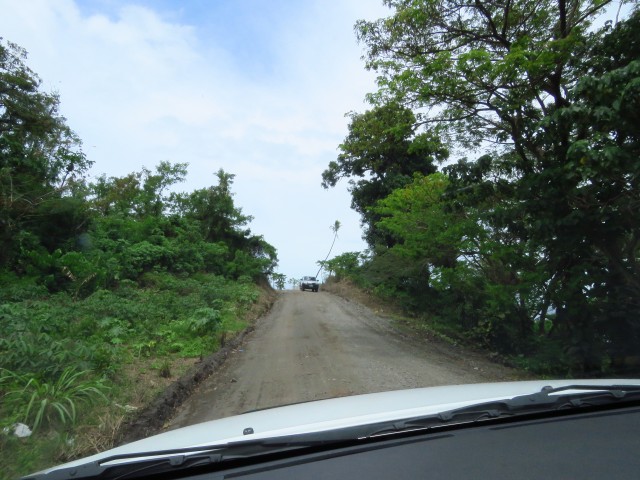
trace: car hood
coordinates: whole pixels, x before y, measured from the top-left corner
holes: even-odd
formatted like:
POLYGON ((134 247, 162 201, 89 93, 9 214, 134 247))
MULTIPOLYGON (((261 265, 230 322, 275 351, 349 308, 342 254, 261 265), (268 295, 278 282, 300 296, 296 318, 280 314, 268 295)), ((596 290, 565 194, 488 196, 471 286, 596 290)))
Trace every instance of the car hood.
POLYGON ((307 402, 255 411, 168 431, 91 456, 46 470, 39 473, 48 473, 61 468, 75 466, 117 455, 130 454, 185 448, 306 433, 332 430, 393 420, 398 420, 434 414, 475 404, 506 399, 537 392, 547 385, 554 388, 570 385, 640 385, 640 379, 601 379, 597 380, 550 380, 473 384, 432 387, 375 393, 307 402))

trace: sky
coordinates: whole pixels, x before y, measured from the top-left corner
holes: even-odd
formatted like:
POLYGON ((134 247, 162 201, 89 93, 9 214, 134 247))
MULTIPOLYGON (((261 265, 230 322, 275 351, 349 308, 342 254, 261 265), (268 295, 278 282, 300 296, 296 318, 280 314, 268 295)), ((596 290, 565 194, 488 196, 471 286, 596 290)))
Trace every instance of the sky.
POLYGON ((333 240, 332 226, 336 220, 342 223, 331 257, 344 252, 365 250, 358 214, 350 209, 350 197, 345 179, 329 191, 321 188, 321 173, 338 154, 338 147, 348 132, 347 111, 366 111, 365 94, 375 90, 374 73, 364 70, 363 47, 356 42, 353 26, 358 19, 374 20, 389 13, 378 0, 0 0, 0 36, 28 50, 27 65, 41 77, 44 91, 60 94, 61 110, 71 128, 81 137, 86 157, 94 163, 89 176, 122 176, 145 168, 153 169, 161 161, 188 163, 188 177, 176 190, 187 192, 217 184, 215 174, 220 168, 234 175, 234 203, 253 219, 249 226, 253 234, 261 235, 278 250, 279 265, 276 270, 290 278, 317 274, 317 261, 325 258, 333 240))

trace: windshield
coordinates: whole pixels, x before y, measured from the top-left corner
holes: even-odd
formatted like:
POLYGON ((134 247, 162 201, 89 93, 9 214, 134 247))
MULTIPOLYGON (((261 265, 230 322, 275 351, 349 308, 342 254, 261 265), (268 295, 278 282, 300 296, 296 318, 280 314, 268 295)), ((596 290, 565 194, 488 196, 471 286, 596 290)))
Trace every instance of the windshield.
POLYGON ((387 422, 400 410, 406 419, 541 391, 548 384, 492 389, 495 383, 550 379, 637 379, 640 365, 639 82, 640 13, 634 4, 580 0, 575 2, 386 0, 318 1, 75 0, 39 3, 3 0, 0 22, 0 451, 0 480, 17 477, 164 433, 152 451, 190 447, 188 437, 209 445, 268 433, 298 434, 309 424, 319 431, 356 423, 387 422), (424 397, 375 397, 370 408, 356 398, 340 403, 305 403, 372 393, 469 384, 476 388, 435 390, 424 397), (254 411, 246 426, 230 420, 213 429, 197 425, 254 411), (260 410, 292 404, 287 414, 259 415, 260 410))

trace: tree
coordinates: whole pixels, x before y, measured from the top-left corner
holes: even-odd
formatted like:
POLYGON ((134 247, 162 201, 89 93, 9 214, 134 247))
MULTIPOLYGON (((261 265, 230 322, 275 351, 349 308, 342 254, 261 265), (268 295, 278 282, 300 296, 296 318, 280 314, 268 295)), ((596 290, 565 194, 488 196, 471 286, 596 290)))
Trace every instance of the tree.
POLYGON ((188 218, 192 218, 200 222, 206 241, 225 241, 235 248, 240 248, 250 230, 240 228, 251 222, 252 217, 243 215, 242 210, 234 205, 231 189, 235 175, 226 172, 221 168, 216 174, 219 184, 203 189, 197 190, 180 200, 179 210, 185 214, 188 218))
POLYGON ((413 183, 401 189, 396 189, 389 196, 382 200, 373 208, 382 217, 377 226, 391 233, 401 241, 391 248, 399 255, 438 266, 454 266, 462 256, 471 257, 476 256, 482 230, 476 218, 470 218, 469 212, 463 212, 458 219, 455 213, 444 211, 441 198, 448 186, 448 178, 439 172, 425 177, 416 173, 413 183))
MULTIPOLYGON (((640 304, 640 262, 638 258, 640 239, 640 219, 637 214, 640 203, 639 176, 640 132, 640 11, 636 9, 629 19, 594 34, 580 62, 581 78, 569 96, 571 105, 554 112, 541 127, 540 136, 546 143, 548 149, 565 162, 549 172, 562 180, 563 190, 542 191, 540 205, 561 204, 550 212, 541 211, 537 216, 551 227, 546 231, 534 224, 531 238, 544 245, 557 286, 554 302, 558 307, 563 328, 575 331, 586 323, 601 342, 598 348, 606 349, 614 361, 636 354, 640 349, 640 304), (564 149, 556 137, 556 129, 572 132, 568 146, 564 149), (571 310, 583 308, 582 319, 576 319, 571 310)), ((533 188, 539 188, 544 180, 539 174, 526 182, 533 188)), ((592 339, 585 339, 578 347, 592 351, 592 339)))
POLYGON ((271 274, 273 270, 277 265, 277 256, 276 249, 264 240, 262 236, 251 235, 251 230, 245 227, 252 220, 251 216, 244 215, 241 208, 235 206, 231 189, 235 175, 226 172, 221 168, 216 174, 219 184, 195 191, 187 195, 175 195, 175 214, 183 215, 185 219, 196 222, 199 226, 205 242, 220 243, 227 245, 230 262, 229 267, 231 275, 237 278, 244 275, 255 277, 271 274))
POLYGON ((10 265, 19 248, 19 242, 23 235, 60 220, 63 209, 71 214, 65 215, 66 231, 62 232, 56 227, 59 234, 55 242, 63 241, 77 233, 75 228, 84 221, 83 215, 77 215, 70 203, 59 209, 55 219, 48 216, 46 202, 55 202, 60 207, 73 181, 78 181, 91 164, 82 152, 80 140, 66 124, 66 119, 59 114, 59 95, 40 92, 41 82, 37 75, 25 65, 27 52, 11 42, 4 42, 0 37, 0 266, 10 265))
POLYGON ((339 281, 345 278, 355 275, 360 264, 362 257, 361 252, 346 252, 335 257, 330 260, 326 260, 318 263, 327 271, 329 276, 333 276, 339 281))
POLYGON ((187 173, 187 163, 180 163, 172 164, 167 161, 161 161, 156 167, 156 172, 154 173, 143 167, 142 174, 142 189, 136 210, 139 216, 151 215, 156 217, 165 213, 168 208, 175 208, 170 205, 173 195, 167 192, 168 188, 185 180, 187 173))
POLYGON ((568 105, 567 91, 575 85, 580 73, 574 66, 573 56, 585 41, 586 28, 610 1, 522 0, 503 2, 494 0, 469 2, 457 0, 386 0, 385 4, 396 10, 394 16, 372 22, 360 21, 356 24, 357 38, 367 46, 367 68, 379 72, 379 91, 370 97, 376 104, 396 102, 421 112, 417 116, 418 122, 437 125, 441 132, 448 132, 452 138, 470 147, 487 141, 513 149, 517 152, 520 170, 532 170, 536 161, 542 161, 546 155, 536 140, 533 126, 552 110, 568 105))
POLYGON ((278 290, 283 290, 287 281, 287 279, 286 275, 279 273, 274 272, 270 275, 273 282, 275 286, 278 290))
POLYGON ((121 177, 107 177, 103 175, 90 185, 92 192, 92 204, 100 214, 105 215, 116 213, 127 217, 132 216, 139 218, 150 216, 159 217, 176 208, 174 204, 176 194, 166 192, 168 188, 178 183, 183 182, 187 174, 187 163, 172 164, 167 161, 162 161, 156 166, 155 173, 145 167, 139 172, 135 172, 121 177))
POLYGON ((394 102, 416 111, 416 125, 427 125, 442 135, 449 147, 483 148, 490 153, 467 165, 461 163, 448 169, 452 183, 450 208, 468 212, 478 208, 488 208, 482 218, 489 231, 489 251, 503 252, 484 267, 485 277, 525 274, 538 282, 538 312, 554 311, 552 334, 564 339, 577 364, 586 370, 601 368, 603 351, 637 352, 640 347, 638 316, 638 216, 631 211, 637 203, 638 114, 638 67, 639 37, 638 10, 614 28, 610 24, 595 32, 588 30, 591 23, 609 2, 552 0, 540 3, 526 0, 512 2, 440 0, 391 0, 384 2, 396 11, 388 18, 357 24, 358 37, 367 47, 367 67, 378 72, 379 91, 369 97, 376 106, 394 102), (514 252, 520 252, 527 260, 525 266, 514 252))
POLYGON ((377 217, 369 208, 396 188, 400 188, 410 182, 414 172, 429 174, 435 171, 434 163, 447 158, 447 152, 433 133, 424 132, 416 133, 416 118, 410 110, 394 102, 375 107, 363 114, 350 113, 349 134, 340 146, 341 153, 336 161, 330 162, 329 166, 322 174, 322 184, 324 188, 334 187, 341 178, 348 177, 352 199, 352 208, 361 214, 367 242, 372 246, 377 243, 392 244, 392 238, 381 238, 377 233, 375 225, 377 217))
MULTIPOLYGON (((381 216, 378 228, 392 232, 399 242, 387 252, 411 262, 416 267, 395 278, 390 277, 386 282, 394 289, 407 291, 416 297, 410 304, 419 309, 433 311, 444 321, 466 331, 491 347, 503 352, 510 352, 527 345, 533 334, 533 322, 538 313, 539 292, 531 286, 539 278, 534 276, 536 262, 531 261, 532 255, 518 238, 501 229, 494 228, 491 220, 497 209, 496 196, 484 195, 482 203, 474 202, 470 197, 478 195, 454 176, 437 173, 425 177, 417 174, 412 184, 397 190, 378 203, 375 209, 381 216)), ((463 162, 450 170, 460 173, 467 164, 463 162)))
POLYGON ((330 249, 325 258, 324 261, 320 262, 320 267, 316 275, 316 277, 318 277, 322 269, 324 264, 327 260, 332 250, 336 240, 338 231, 341 225, 339 221, 337 219, 331 227, 330 227, 333 232, 334 232, 334 236, 330 249))

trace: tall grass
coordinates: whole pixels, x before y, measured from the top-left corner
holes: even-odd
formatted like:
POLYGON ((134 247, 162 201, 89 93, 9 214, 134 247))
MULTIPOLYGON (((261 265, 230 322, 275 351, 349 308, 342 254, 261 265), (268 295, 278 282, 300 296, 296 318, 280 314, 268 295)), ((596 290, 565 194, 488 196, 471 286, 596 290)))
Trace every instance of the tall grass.
POLYGON ((44 381, 33 374, 20 374, 4 369, 0 370, 0 388, 6 392, 2 400, 5 408, 10 412, 10 416, 30 427, 34 432, 42 427, 47 427, 57 424, 67 426, 75 424, 80 406, 85 404, 89 405, 101 400, 106 401, 105 391, 109 388, 100 380, 88 378, 90 371, 79 371, 74 367, 65 368, 55 381, 44 381))

